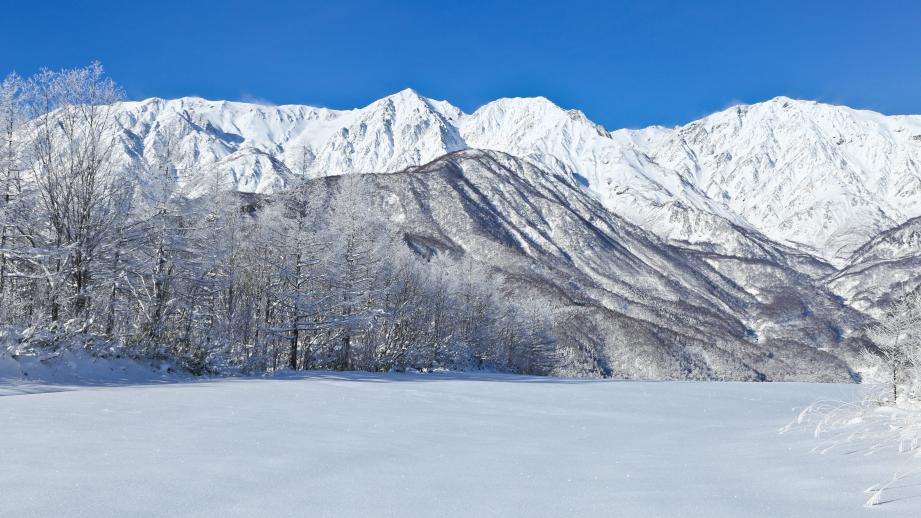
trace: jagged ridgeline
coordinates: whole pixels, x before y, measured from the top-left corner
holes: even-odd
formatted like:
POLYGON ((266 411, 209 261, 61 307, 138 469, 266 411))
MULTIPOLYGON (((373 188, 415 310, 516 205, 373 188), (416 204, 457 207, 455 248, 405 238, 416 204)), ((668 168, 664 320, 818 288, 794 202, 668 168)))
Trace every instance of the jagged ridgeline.
POLYGON ((892 290, 910 291, 917 283, 911 265, 918 244, 895 228, 921 213, 921 118, 883 115, 785 98, 732 108, 679 128, 606 131, 575 110, 563 110, 543 98, 498 100, 470 114, 407 90, 352 111, 181 99, 120 102, 118 89, 93 68, 4 82, 4 140, 3 322, 38 346, 91 339, 99 351, 173 359, 196 371, 271 370, 289 367, 350 369, 487 368, 546 374, 691 379, 848 380, 861 325, 892 295, 875 280, 900 271, 892 290), (906 243, 895 258, 879 255, 887 243, 906 243))

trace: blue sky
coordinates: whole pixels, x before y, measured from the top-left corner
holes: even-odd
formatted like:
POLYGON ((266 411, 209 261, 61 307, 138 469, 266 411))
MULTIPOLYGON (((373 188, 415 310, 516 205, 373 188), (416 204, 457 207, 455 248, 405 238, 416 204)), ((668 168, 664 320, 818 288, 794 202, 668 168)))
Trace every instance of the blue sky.
POLYGON ((433 2, 331 1, 321 3, 262 0, 114 2, 49 0, 8 2, 0 35, 0 71, 29 74, 44 66, 54 68, 78 66, 98 59, 133 98, 197 95, 209 98, 312 104, 338 108, 356 107, 409 86, 432 98, 447 99, 467 111, 498 97, 543 95, 567 108, 580 108, 594 120, 610 128, 682 123, 739 102, 753 102, 779 95, 822 100, 891 113, 921 113, 921 1, 700 1, 586 2, 582 1, 484 2, 477 0, 433 2))

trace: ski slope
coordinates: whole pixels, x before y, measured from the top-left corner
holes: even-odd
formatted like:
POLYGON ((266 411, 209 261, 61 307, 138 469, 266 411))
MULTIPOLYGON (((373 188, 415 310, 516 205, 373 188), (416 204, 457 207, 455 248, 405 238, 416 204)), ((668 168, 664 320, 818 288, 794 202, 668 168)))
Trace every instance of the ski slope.
POLYGON ((921 476, 885 493, 886 504, 865 510, 863 488, 887 479, 907 457, 888 450, 869 457, 834 450, 823 455, 809 453, 816 444, 809 429, 777 434, 800 408, 818 399, 854 399, 860 388, 848 385, 575 381, 477 374, 389 375, 312 373, 301 377, 76 387, 0 383, 0 517, 102 517, 453 516, 782 517, 918 516, 921 511, 921 476))

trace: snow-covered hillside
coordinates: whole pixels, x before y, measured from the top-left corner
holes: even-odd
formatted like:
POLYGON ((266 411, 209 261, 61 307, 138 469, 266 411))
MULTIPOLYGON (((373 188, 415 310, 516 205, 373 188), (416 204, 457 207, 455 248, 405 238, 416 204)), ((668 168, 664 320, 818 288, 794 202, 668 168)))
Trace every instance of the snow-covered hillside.
POLYGON ((758 253, 749 236, 754 233, 842 265, 850 254, 873 236, 921 214, 921 116, 895 116, 780 97, 762 103, 734 107, 679 127, 607 131, 576 110, 564 110, 545 98, 503 99, 485 105, 469 116, 447 102, 428 99, 406 89, 360 109, 341 111, 303 106, 270 106, 189 98, 121 103, 119 117, 125 132, 123 162, 146 173, 166 171, 193 193, 217 184, 247 192, 276 192, 297 176, 315 177, 358 172, 392 172, 427 162, 449 152, 470 147, 497 150, 531 160, 552 171, 573 176, 612 211, 661 236, 698 249, 745 256, 758 253))
MULTIPOLYGON (((377 223, 422 254, 442 253, 470 257, 502 273, 515 288, 508 297, 532 300, 572 318, 566 328, 585 335, 575 341, 583 348, 571 361, 580 372, 596 375, 607 370, 617 377, 648 379, 696 379, 848 381, 851 375, 842 359, 850 354, 845 338, 863 319, 807 276, 778 259, 747 260, 672 246, 610 212, 574 180, 505 153, 465 150, 444 156, 424 166, 399 173, 351 176, 350 202, 363 207, 365 224, 377 223)), ((338 191, 343 177, 307 182, 308 196, 321 206, 338 191)))
POLYGON ((490 375, 387 375, 314 373, 298 379, 229 379, 188 383, 98 387, 50 387, 57 392, 0 397, 0 421, 6 446, 0 449, 0 515, 14 517, 201 517, 354 516, 405 517, 610 516, 643 517, 705 516, 717 517, 917 517, 918 478, 906 479, 885 494, 887 503, 871 510, 863 509, 864 488, 890 477, 894 465, 911 459, 892 448, 867 455, 847 455, 845 448, 820 455, 809 452, 818 444, 806 428, 778 436, 777 431, 793 419, 796 410, 818 399, 853 400, 860 387, 851 385, 704 383, 622 383, 490 375))
POLYGON ((887 306, 907 293, 917 290, 921 287, 921 218, 914 218, 899 226, 882 233, 858 249, 850 260, 847 266, 829 277, 827 283, 830 289, 845 298, 851 306, 878 316, 887 306))

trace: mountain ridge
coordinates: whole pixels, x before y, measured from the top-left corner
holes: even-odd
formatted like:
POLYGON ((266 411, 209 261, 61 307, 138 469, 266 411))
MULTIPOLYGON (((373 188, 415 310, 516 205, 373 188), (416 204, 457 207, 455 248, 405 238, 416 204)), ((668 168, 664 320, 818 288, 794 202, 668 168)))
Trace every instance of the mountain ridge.
MULTIPOLYGON (((591 121, 582 111, 561 108, 545 97, 504 98, 485 104, 469 115, 446 101, 431 100, 408 88, 356 109, 338 110, 293 104, 274 106, 191 97, 167 100, 157 98, 122 103, 118 108, 121 125, 143 143, 135 153, 146 168, 171 159, 164 151, 164 135, 171 132, 179 138, 176 169, 204 176, 203 170, 218 171, 233 188, 246 192, 273 192, 284 188, 297 176, 313 177, 356 172, 394 172, 430 161, 444 154, 466 148, 493 149, 524 158, 545 167, 575 177, 610 210, 674 242, 732 253, 744 239, 733 228, 755 231, 775 241, 843 267, 851 253, 878 234, 921 214, 921 116, 896 116, 780 96, 758 103, 734 106, 676 128, 608 129, 591 121), (277 160, 243 160, 236 153, 250 147, 277 160)), ((201 182, 185 181, 189 192, 202 191, 201 182)))

